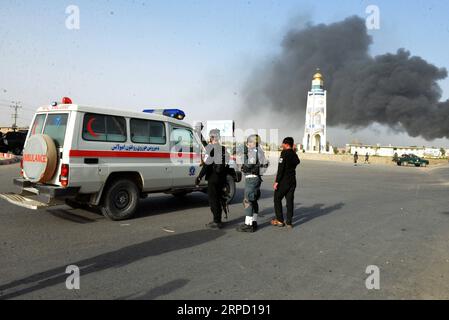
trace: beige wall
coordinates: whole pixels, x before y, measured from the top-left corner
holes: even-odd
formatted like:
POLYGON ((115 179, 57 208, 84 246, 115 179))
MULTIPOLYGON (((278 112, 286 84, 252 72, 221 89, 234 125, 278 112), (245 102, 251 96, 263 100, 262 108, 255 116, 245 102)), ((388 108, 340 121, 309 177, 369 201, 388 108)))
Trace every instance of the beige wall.
MULTIPOLYGON (((0 132, 5 133, 13 130, 9 127, 0 127, 0 132)), ((28 128, 18 128, 18 130, 28 130, 28 128)))

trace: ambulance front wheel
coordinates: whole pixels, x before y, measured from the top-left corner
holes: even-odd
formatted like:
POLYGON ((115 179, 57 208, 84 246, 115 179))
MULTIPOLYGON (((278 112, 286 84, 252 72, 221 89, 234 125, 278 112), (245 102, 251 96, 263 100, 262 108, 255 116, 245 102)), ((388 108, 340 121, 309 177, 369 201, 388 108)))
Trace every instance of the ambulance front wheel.
POLYGON ((125 179, 120 179, 111 183, 105 192, 104 202, 101 210, 104 216, 114 221, 119 221, 131 218, 135 213, 138 205, 139 197, 139 190, 136 184, 132 181, 125 179))
POLYGON ((227 175, 225 186, 226 191, 225 189, 226 196, 228 200, 228 203, 232 203, 232 202, 234 199, 236 192, 236 184, 235 180, 231 175, 227 175))

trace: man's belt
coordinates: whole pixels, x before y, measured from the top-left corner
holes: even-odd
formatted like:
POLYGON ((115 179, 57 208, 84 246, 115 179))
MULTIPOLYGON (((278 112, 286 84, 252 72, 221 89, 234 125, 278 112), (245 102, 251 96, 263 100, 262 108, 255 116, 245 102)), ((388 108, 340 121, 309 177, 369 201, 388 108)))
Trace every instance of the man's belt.
POLYGON ((256 175, 250 174, 252 175, 245 175, 245 178, 257 178, 260 176, 256 175))

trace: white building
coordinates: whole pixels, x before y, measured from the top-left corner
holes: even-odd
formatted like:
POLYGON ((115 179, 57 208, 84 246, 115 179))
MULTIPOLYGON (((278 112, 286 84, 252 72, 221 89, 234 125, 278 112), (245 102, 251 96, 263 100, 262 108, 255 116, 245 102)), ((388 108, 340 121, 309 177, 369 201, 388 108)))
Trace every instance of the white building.
POLYGON ((326 125, 327 107, 327 93, 324 89, 324 81, 321 73, 317 72, 313 78, 311 91, 308 92, 308 95, 305 124, 305 131, 303 141, 303 149, 305 152, 318 153, 325 153, 330 150, 326 150, 327 140, 327 129, 326 125))
MULTIPOLYGON (((434 158, 438 158, 443 156, 440 148, 418 147, 409 147, 393 146, 369 145, 349 144, 345 146, 349 153, 353 155, 356 152, 361 156, 368 154, 371 156, 392 157, 396 154, 401 157, 404 154, 413 154, 420 157, 434 158)), ((446 150, 446 157, 448 154, 448 150, 446 150)))

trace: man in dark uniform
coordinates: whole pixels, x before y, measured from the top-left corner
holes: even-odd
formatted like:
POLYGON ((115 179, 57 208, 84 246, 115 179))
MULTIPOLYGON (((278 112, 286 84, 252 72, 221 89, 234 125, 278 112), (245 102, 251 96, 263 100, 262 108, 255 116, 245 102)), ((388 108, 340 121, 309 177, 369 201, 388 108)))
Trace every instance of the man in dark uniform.
POLYGON ((204 158, 204 163, 199 175, 196 180, 196 185, 199 186, 203 177, 205 177, 208 182, 208 194, 210 207, 213 215, 213 221, 205 226, 209 228, 216 229, 220 229, 223 227, 222 216, 223 209, 222 209, 224 194, 224 186, 225 188, 227 165, 228 165, 230 156, 227 152, 225 147, 220 144, 220 130, 211 130, 210 135, 210 142, 206 147, 206 154, 204 158))
POLYGON ((260 187, 261 187, 262 180, 261 176, 264 174, 265 170, 268 166, 268 161, 266 160, 264 152, 260 144, 261 142, 259 135, 252 135, 248 137, 246 146, 244 147, 243 164, 241 169, 245 177, 244 208, 246 214, 245 223, 237 228, 237 231, 242 232, 247 232, 252 233, 257 231, 258 227, 258 220, 259 208, 258 201, 261 195, 260 187))
POLYGON ((273 226, 282 227, 286 226, 292 229, 293 225, 294 203, 294 194, 297 186, 296 179, 296 168, 300 163, 299 158, 293 149, 294 143, 294 139, 290 137, 284 139, 282 146, 284 147, 280 157, 277 176, 274 186, 275 193, 274 196, 274 201, 276 217, 271 223, 273 226), (285 225, 284 218, 282 205, 282 201, 285 196, 287 203, 287 220, 285 225))
POLYGON ((357 150, 354 155, 354 166, 357 166, 359 156, 357 150))

